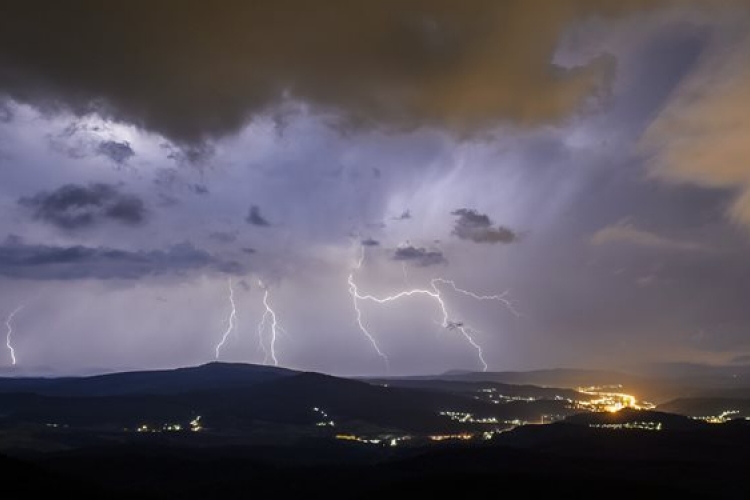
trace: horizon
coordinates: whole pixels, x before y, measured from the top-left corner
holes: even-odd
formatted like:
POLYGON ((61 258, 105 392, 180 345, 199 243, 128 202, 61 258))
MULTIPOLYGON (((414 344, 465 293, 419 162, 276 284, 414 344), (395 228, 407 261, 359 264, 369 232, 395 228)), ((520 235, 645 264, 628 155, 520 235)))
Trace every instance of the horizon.
POLYGON ((750 364, 719 365, 692 363, 657 363, 645 366, 617 367, 573 367, 567 366, 530 368, 525 370, 500 370, 476 371, 461 369, 449 369, 442 372, 426 373, 388 373, 356 374, 336 373, 317 370, 306 370, 283 366, 236 361, 211 360, 201 364, 173 366, 128 368, 124 367, 104 368, 81 368, 76 372, 59 372, 45 367, 0 367, 0 378, 83 378, 110 375, 143 372, 165 372, 200 368, 212 365, 226 365, 276 369, 299 373, 316 373, 341 378, 368 380, 369 379, 393 379, 424 378, 437 379, 443 376, 466 375, 529 374, 551 372, 607 373, 646 378, 688 378, 705 375, 704 370, 717 370, 726 375, 735 376, 741 373, 750 375, 750 364), (689 374, 685 370, 695 372, 689 374))

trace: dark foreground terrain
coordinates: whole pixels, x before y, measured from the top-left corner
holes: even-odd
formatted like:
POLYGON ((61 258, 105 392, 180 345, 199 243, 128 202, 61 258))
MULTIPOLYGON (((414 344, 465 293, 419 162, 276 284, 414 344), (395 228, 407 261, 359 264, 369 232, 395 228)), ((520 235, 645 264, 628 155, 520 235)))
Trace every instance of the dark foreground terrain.
POLYGON ((72 494, 77 498, 386 498, 399 494, 426 498, 431 495, 449 496, 486 495, 497 498, 518 490, 534 499, 544 494, 574 498, 654 498, 670 494, 669 498, 747 498, 750 493, 750 455, 746 452, 750 437, 750 427, 743 422, 722 424, 693 430, 652 432, 634 430, 621 432, 565 423, 519 428, 483 444, 452 444, 394 452, 357 443, 308 442, 289 447, 237 447, 203 448, 166 445, 155 438, 123 445, 44 454, 22 458, 0 458, 0 469, 6 490, 22 492, 24 496, 72 494))
POLYGON ((744 390, 696 393, 693 381, 688 392, 670 387, 677 397, 653 408, 601 411, 621 396, 596 404, 605 392, 580 389, 560 378, 558 387, 529 385, 527 380, 499 381, 497 376, 451 376, 426 379, 360 381, 251 365, 211 364, 196 368, 60 379, 28 378, 0 379, 0 476, 7 498, 69 497, 79 499, 332 498, 456 498, 505 497, 519 493, 530 498, 750 498, 750 424, 744 390))

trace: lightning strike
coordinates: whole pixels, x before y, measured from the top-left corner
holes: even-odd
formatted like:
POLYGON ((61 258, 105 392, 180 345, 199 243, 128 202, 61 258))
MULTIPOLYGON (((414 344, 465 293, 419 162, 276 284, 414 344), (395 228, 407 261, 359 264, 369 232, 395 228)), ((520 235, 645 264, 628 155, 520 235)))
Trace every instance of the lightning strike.
POLYGON ((487 372, 488 366, 484 358, 482 347, 474 340, 474 336, 470 333, 471 329, 463 324, 462 322, 450 323, 445 327, 451 330, 458 330, 464 337, 471 346, 477 351, 477 355, 479 360, 483 367, 483 371, 487 372))
POLYGON ((7 328, 6 341, 6 346, 9 351, 11 359, 12 365, 16 366, 17 360, 15 354, 15 350, 12 344, 12 334, 13 330, 12 325, 13 318, 22 310, 24 309, 25 305, 20 305, 15 309, 7 316, 5 324, 7 328))
POLYGON ((360 296, 357 285, 354 281, 354 276, 355 272, 361 269, 365 255, 365 249, 362 245, 359 258, 355 266, 351 271, 348 277, 349 292, 352 298, 356 321, 359 328, 368 340, 376 352, 383 360, 387 371, 390 371, 389 359, 381 349, 374 337, 365 326, 362 319, 362 313, 359 307, 359 302, 360 296))
POLYGON ((276 353, 276 343, 279 332, 284 333, 283 329, 278 323, 277 316, 274 310, 269 303, 269 289, 259 280, 259 286, 264 290, 263 303, 265 310, 258 325, 258 332, 260 344, 264 351, 265 355, 263 364, 267 364, 269 356, 275 367, 279 365, 276 353), (270 338, 268 349, 263 345, 263 332, 265 331, 267 322, 270 326, 269 330, 270 338))
POLYGON ((475 299, 479 301, 497 301, 501 303, 516 317, 521 317, 521 314, 514 308, 513 304, 508 297, 509 293, 508 291, 495 295, 479 295, 473 292, 457 287, 454 281, 441 278, 436 278, 432 280, 434 287, 434 283, 441 283, 449 285, 453 290, 457 292, 475 299))
POLYGON ((219 358, 221 349, 226 342, 230 333, 237 328, 236 321, 236 305, 234 301, 234 292, 231 278, 228 279, 229 296, 229 300, 231 307, 231 311, 227 323, 227 327, 220 341, 215 348, 215 359, 219 358))
POLYGON ((459 321, 452 321, 439 285, 447 285, 456 292, 479 301, 495 301, 504 305, 514 316, 521 317, 509 299, 507 291, 496 295, 481 295, 458 287, 454 281, 442 278, 435 278, 431 279, 429 288, 417 288, 401 291, 395 294, 382 297, 361 293, 354 281, 354 273, 361 268, 364 260, 364 247, 361 247, 361 253, 356 265, 348 277, 349 292, 352 297, 356 315, 357 324, 373 346, 375 350, 385 361, 388 367, 388 358, 381 350, 370 331, 364 326, 359 301, 370 301, 379 304, 385 304, 397 301, 404 298, 415 296, 425 296, 435 301, 439 308, 441 315, 440 326, 445 329, 459 331, 466 341, 477 353, 478 359, 485 372, 488 368, 481 345, 476 340, 477 331, 459 321))

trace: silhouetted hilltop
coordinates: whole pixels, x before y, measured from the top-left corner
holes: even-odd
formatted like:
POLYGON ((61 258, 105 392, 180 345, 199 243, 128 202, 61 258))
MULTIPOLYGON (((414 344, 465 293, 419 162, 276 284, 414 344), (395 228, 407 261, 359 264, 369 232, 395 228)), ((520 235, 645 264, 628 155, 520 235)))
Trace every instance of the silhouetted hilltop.
POLYGON ((21 392, 52 396, 110 396, 136 394, 175 394, 205 390, 245 387, 300 373, 288 369, 261 365, 213 362, 204 365, 166 370, 124 372, 85 377, 47 378, 0 378, 0 393, 21 392))
POLYGON ((26 423, 61 426, 117 429, 178 424, 184 427, 199 414, 204 426, 214 430, 253 430, 263 423, 332 427, 344 424, 369 427, 373 430, 388 429, 419 433, 468 429, 472 422, 460 422, 443 413, 457 412, 479 418, 493 418, 501 428, 506 420, 539 420, 541 414, 570 414, 566 400, 512 401, 501 405, 466 394, 418 388, 390 387, 326 375, 247 365, 232 365, 215 363, 198 367, 165 371, 125 373, 75 379, 30 381, 22 379, 14 381, 4 380, 6 393, 0 393, 0 424, 15 425, 26 423), (6 392, 16 387, 26 392, 6 392))

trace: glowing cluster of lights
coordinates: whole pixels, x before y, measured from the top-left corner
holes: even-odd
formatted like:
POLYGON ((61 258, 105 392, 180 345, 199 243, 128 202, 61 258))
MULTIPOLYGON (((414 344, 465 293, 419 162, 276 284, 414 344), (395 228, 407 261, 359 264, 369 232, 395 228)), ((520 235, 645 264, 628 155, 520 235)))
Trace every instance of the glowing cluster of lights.
POLYGON ((197 416, 189 422, 189 427, 179 423, 167 423, 160 425, 156 425, 142 424, 134 430, 139 433, 151 433, 174 432, 180 432, 189 430, 192 432, 198 432, 203 430, 201 422, 201 416, 197 416))
POLYGON ((353 441, 361 443, 376 445, 387 445, 393 447, 398 446, 400 442, 412 439, 411 436, 406 435, 402 436, 391 436, 391 435, 379 437, 374 437, 360 436, 353 434, 338 434, 334 437, 338 440, 347 441, 353 441))
POLYGON ((190 422, 190 430, 193 432, 199 432, 203 430, 203 427, 201 421, 201 417, 202 416, 198 415, 190 422))
POLYGON ((472 413, 452 411, 442 411, 438 413, 442 416, 447 416, 453 421, 464 423, 492 424, 500 423, 496 417, 482 417, 476 418, 472 413))
POLYGON ((594 428, 612 430, 638 430, 661 431, 663 427, 661 422, 645 421, 632 421, 634 422, 619 423, 589 424, 589 428, 594 428))
POLYGON ((429 436, 429 439, 432 441, 459 440, 470 440, 475 438, 475 435, 472 433, 458 433, 460 434, 455 434, 433 435, 429 436))
POLYGON ((142 433, 150 433, 173 432, 178 432, 183 430, 183 426, 180 424, 164 424, 161 426, 150 426, 147 424, 143 424, 136 429, 137 432, 142 433))
POLYGON ((620 392, 615 391, 622 388, 621 384, 612 386, 597 386, 578 388, 578 392, 596 397, 588 401, 578 401, 576 406, 592 411, 598 411, 617 412, 626 408, 640 410, 649 410, 655 408, 654 404, 643 401, 638 401, 635 396, 620 392))
POLYGON ((707 422, 707 423, 718 424, 724 423, 730 420, 738 417, 740 413, 739 410, 723 410, 720 414, 716 415, 703 416, 691 417, 697 420, 701 420, 707 422))
POLYGON ((313 407, 312 410, 315 413, 321 418, 315 425, 319 427, 335 427, 335 420, 331 419, 327 412, 322 409, 318 407, 313 407))

